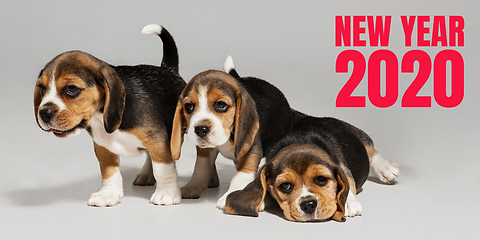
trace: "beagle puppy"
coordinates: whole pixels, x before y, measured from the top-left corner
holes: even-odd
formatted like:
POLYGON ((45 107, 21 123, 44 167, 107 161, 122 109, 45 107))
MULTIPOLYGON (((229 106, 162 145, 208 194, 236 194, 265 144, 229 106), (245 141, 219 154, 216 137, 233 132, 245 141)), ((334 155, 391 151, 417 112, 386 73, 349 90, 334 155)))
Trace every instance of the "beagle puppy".
POLYGON ((370 166, 383 182, 391 182, 399 173, 399 166, 385 158, 376 151, 372 140, 365 132, 343 121, 333 118, 319 118, 308 116, 293 110, 294 125, 291 132, 278 142, 267 157, 267 161, 256 176, 255 180, 249 184, 242 190, 231 193, 227 198, 225 211, 230 214, 236 214, 250 216, 258 216, 258 212, 268 192, 276 201, 282 210, 286 219, 300 222, 334 220, 344 222, 344 216, 352 217, 360 215, 362 210, 361 205, 356 199, 356 195, 361 189, 369 174, 370 166))
POLYGON ((145 27, 142 32, 146 34, 157 34, 163 42, 163 59, 160 67, 148 65, 126 66, 113 66, 85 52, 73 51, 62 53, 46 64, 39 74, 34 93, 34 108, 36 120, 40 128, 61 138, 77 136, 83 128, 92 136, 94 144, 94 151, 99 162, 103 183, 99 191, 91 195, 87 205, 103 207, 117 205, 123 196, 123 185, 119 167, 119 156, 137 156, 146 152, 147 159, 135 181, 134 185, 153 185, 157 181, 157 187, 149 202, 154 204, 165 205, 177 204, 181 201, 180 189, 178 185, 176 167, 171 155, 169 141, 175 108, 179 95, 186 84, 179 74, 177 48, 173 38, 167 30, 159 25, 152 24, 145 27))
POLYGON ((194 76, 180 95, 174 118, 171 143, 172 155, 174 159, 179 159, 185 133, 188 140, 196 145, 197 157, 193 174, 190 180, 181 190, 183 198, 199 198, 202 192, 209 187, 218 187, 219 183, 215 162, 218 153, 229 159, 233 160, 236 167, 236 172, 231 180, 229 190, 217 201, 217 208, 223 209, 225 205, 225 198, 229 193, 243 188, 254 179, 260 161, 274 142, 278 140, 290 129, 292 124, 289 104, 281 91, 266 81, 252 77, 240 77, 234 68, 232 59, 228 56, 225 66, 228 73, 215 70, 209 70, 194 76))

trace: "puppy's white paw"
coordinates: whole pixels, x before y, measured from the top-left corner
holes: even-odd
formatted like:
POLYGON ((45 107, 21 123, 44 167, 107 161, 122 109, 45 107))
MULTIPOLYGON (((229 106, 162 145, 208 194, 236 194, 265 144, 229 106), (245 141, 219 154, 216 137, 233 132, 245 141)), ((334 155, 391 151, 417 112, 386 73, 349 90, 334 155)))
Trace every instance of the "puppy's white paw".
POLYGON ((98 192, 91 194, 90 198, 88 201, 88 205, 90 206, 103 207, 114 206, 118 204, 119 203, 121 198, 123 198, 123 189, 115 187, 102 187, 99 192, 98 192))
POLYGON ((262 202, 262 203, 259 208, 258 210, 259 212, 263 212, 265 209, 265 202, 262 202))
POLYGON ((370 161, 370 166, 377 176, 382 182, 389 183, 395 179, 396 177, 400 175, 400 166, 394 162, 390 161, 385 158, 379 153, 375 154, 370 161))
POLYGON ((359 201, 357 201, 355 195, 351 192, 349 192, 345 206, 345 212, 344 216, 349 217, 361 216, 362 211, 362 207, 359 201))
POLYGON ((181 201, 181 194, 180 189, 158 189, 157 187, 157 189, 151 197, 150 199, 150 203, 157 205, 176 205, 180 203, 181 201))
POLYGON ((235 191, 243 189, 245 186, 254 180, 254 174, 241 172, 236 172, 232 179, 230 183, 230 186, 226 193, 217 201, 217 205, 216 207, 221 210, 225 210, 226 200, 227 196, 231 193, 235 191))
POLYGON ((229 193, 230 192, 225 193, 217 202, 217 203, 216 207, 221 210, 224 210, 225 208, 226 203, 226 199, 229 193))
POLYGON ((178 205, 181 201, 181 192, 177 180, 177 174, 176 169, 175 162, 169 163, 156 163, 152 162, 153 176, 154 174, 157 184, 156 189, 150 199, 150 203, 157 205, 178 205))

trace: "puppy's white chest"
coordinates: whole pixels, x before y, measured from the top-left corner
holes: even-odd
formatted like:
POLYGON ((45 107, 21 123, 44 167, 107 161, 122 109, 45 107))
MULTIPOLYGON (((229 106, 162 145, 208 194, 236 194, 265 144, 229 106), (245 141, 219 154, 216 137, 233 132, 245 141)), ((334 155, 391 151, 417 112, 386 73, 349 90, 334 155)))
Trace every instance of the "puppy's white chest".
POLYGON ((110 134, 105 131, 103 119, 103 114, 99 113, 95 113, 91 121, 90 128, 91 126, 93 140, 98 144, 106 148, 113 153, 121 156, 128 157, 133 157, 141 155, 145 151, 141 141, 133 135, 125 132, 118 129, 110 134))
POLYGON ((225 158, 233 160, 236 160, 234 153, 235 149, 233 144, 231 141, 227 141, 226 143, 220 146, 216 147, 216 148, 225 158))

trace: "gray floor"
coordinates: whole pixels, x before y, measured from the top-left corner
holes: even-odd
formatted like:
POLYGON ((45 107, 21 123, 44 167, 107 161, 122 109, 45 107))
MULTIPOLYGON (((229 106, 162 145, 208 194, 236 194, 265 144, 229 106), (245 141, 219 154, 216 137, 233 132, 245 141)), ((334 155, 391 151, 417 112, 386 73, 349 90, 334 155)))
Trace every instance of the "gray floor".
MULTIPOLYGON (((297 1, 293 4, 251 1, 236 3, 217 1, 164 2, 160 1, 85 1, 73 3, 47 0, 28 3, 4 1, 0 13, 0 82, 0 105, 3 112, 0 117, 0 239, 110 239, 157 238, 242 239, 266 236, 270 239, 336 238, 375 239, 473 239, 478 230, 480 210, 476 205, 480 196, 478 192, 479 100, 480 84, 478 80, 480 19, 474 1, 394 1, 370 1, 342 3, 297 1), (294 108, 318 116, 334 116, 345 120, 369 132, 382 154, 402 166, 401 174, 395 186, 379 184, 374 178, 367 182, 358 198, 363 207, 363 215, 340 223, 335 222, 302 224, 289 222, 273 213, 265 212, 256 218, 225 215, 215 208, 216 201, 226 190, 233 173, 233 163, 222 158, 218 160, 221 183, 220 189, 209 189, 199 200, 183 200, 180 205, 168 207, 154 206, 147 202, 154 187, 138 187, 130 185, 143 163, 143 157, 121 159, 126 195, 118 206, 110 208, 93 208, 86 205, 89 195, 100 188, 101 179, 91 140, 86 132, 73 139, 59 139, 38 129, 33 116, 33 91, 38 73, 45 63, 61 52, 74 49, 86 51, 112 64, 159 64, 161 57, 161 44, 158 38, 139 34, 143 26, 152 23, 163 24, 176 39, 180 54, 181 74, 187 81, 198 72, 208 69, 221 69, 227 53, 232 55, 239 73, 244 76, 250 75, 267 79, 283 91, 294 108), (452 109, 441 108, 432 100, 432 108, 401 108, 399 102, 390 108, 380 109, 368 103, 366 108, 335 108, 335 97, 350 75, 335 73, 335 58, 344 48, 334 47, 334 15, 384 15, 392 15, 392 29, 389 49, 400 58, 408 50, 421 49, 433 56, 444 48, 408 48, 404 46, 400 15, 462 15, 465 19, 465 47, 453 48, 462 54, 465 62, 465 96, 461 105, 452 109)), ((194 146, 185 144, 181 160, 177 162, 180 184, 184 186, 193 172, 194 146)), ((400 97, 412 80, 414 74, 401 74, 400 97)), ((433 95, 431 77, 420 93, 424 95, 433 95)), ((367 92, 366 81, 362 81, 355 93, 364 96, 367 92)), ((357 48, 366 56, 378 48, 357 48)))

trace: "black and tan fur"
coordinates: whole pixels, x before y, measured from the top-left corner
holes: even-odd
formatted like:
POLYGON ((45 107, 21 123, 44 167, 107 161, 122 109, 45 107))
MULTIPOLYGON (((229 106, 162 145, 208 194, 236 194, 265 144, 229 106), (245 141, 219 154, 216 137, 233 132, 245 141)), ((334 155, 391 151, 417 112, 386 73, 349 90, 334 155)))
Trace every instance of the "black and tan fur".
MULTIPOLYGON (((280 206, 286 219, 293 221, 323 221, 332 219, 338 221, 345 221, 344 215, 358 216, 362 208, 354 210, 359 212, 346 214, 349 191, 353 194, 352 204, 359 205, 351 207, 360 207, 359 203, 354 199, 368 177, 370 165, 368 161, 379 156, 370 137, 363 131, 343 121, 333 118, 318 118, 305 115, 293 110, 294 128, 284 138, 275 144, 272 151, 267 157, 267 161, 256 176, 255 180, 242 190, 232 193, 227 197, 226 208, 226 213, 253 216, 258 216, 258 211, 268 193, 280 206)), ((395 167, 399 167, 395 164, 391 163, 395 167)))
MULTIPOLYGON (((215 165, 215 158, 219 152, 228 158, 234 160, 237 172, 248 174, 253 176, 256 172, 261 158, 266 155, 272 144, 280 139, 291 127, 291 119, 290 108, 284 96, 276 87, 261 79, 250 77, 240 77, 235 72, 231 72, 233 76, 222 71, 210 70, 196 75, 188 84, 180 96, 174 120, 171 147, 174 159, 179 159, 184 136, 192 126, 190 120, 196 112, 188 112, 186 108, 199 103, 199 92, 203 89, 207 93, 209 110, 221 123, 224 136, 230 136, 224 145, 230 145, 231 149, 221 149, 221 146, 202 146, 201 139, 197 147, 197 158, 196 167, 192 179, 182 190, 182 198, 198 198, 207 187, 218 187, 218 177, 215 165), (228 105, 228 109, 224 112, 216 112, 213 106, 220 101, 228 105), (203 177, 200 183, 196 179, 197 174, 207 174, 210 178, 203 177), (210 161, 206 167, 197 167, 205 161, 210 161)), ((198 123, 210 128, 212 124, 211 118, 198 123)), ((220 199, 217 208, 223 208, 220 199)), ((230 187, 232 188, 235 176, 230 187)))
MULTIPOLYGON (((79 51, 71 51, 60 54, 44 66, 38 78, 34 94, 34 109, 37 122, 42 129, 53 133, 58 137, 65 137, 77 135, 80 129, 86 129, 93 138, 95 152, 99 162, 104 183, 118 172, 119 156, 129 156, 147 152, 147 159, 144 167, 133 184, 140 185, 153 185, 158 177, 152 171, 152 163, 174 164, 170 151, 170 140, 173 118, 178 97, 186 84, 178 72, 178 57, 176 45, 169 31, 156 24, 157 33, 162 40, 164 53, 161 66, 144 65, 130 66, 113 66, 87 53, 79 51), (138 146, 129 146, 129 142, 121 137, 130 137, 139 141, 138 146), (58 95, 49 97, 54 101, 42 103, 43 98, 53 91, 58 95), (112 141, 121 142, 124 146, 114 149, 112 141)), ((114 189, 119 196, 103 196, 111 199, 95 200, 89 201, 89 205, 100 206, 110 206, 118 203, 123 194, 121 184, 114 189)), ((156 204, 177 204, 179 200, 170 202, 157 199, 151 201, 156 204)), ((117 177, 116 184, 121 181, 121 177, 117 177)))

